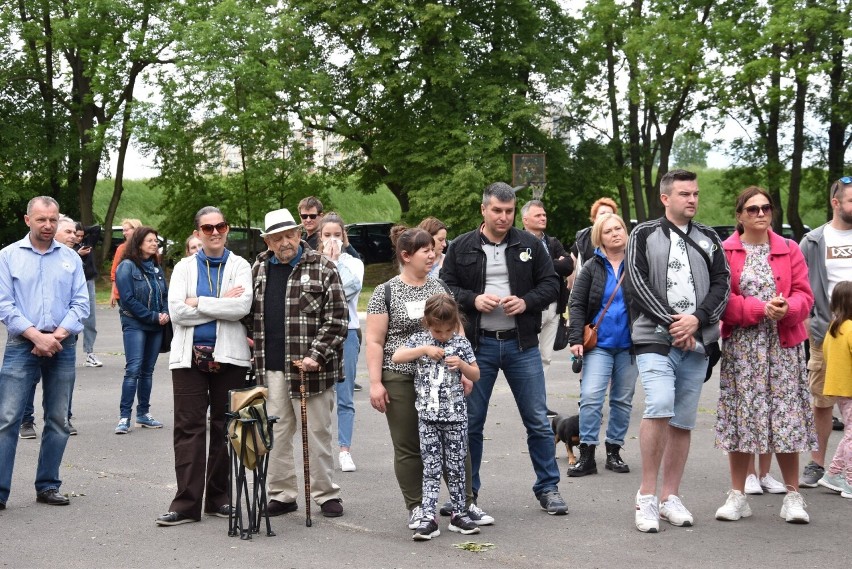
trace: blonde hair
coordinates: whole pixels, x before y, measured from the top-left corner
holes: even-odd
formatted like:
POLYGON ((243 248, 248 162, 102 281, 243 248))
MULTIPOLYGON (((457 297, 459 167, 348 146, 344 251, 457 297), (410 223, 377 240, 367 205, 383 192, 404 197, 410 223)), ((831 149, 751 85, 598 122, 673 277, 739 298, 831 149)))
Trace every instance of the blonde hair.
POLYGON ((121 220, 121 226, 123 227, 126 225, 135 230, 143 226, 141 220, 134 218, 126 218, 121 220))
POLYGON ((627 228, 625 222, 618 214, 612 213, 605 213, 595 221, 592 227, 590 236, 593 247, 601 247, 602 241, 603 226, 608 221, 612 219, 616 219, 625 231, 627 234, 627 228))

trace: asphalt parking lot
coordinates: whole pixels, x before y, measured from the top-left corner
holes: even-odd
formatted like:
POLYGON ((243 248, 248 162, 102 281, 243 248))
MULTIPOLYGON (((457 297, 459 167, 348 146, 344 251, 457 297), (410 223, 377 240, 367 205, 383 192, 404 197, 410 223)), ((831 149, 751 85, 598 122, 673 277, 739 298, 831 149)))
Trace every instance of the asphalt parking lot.
MULTIPOLYGON (((79 435, 70 438, 60 474, 64 481, 61 491, 71 496, 71 506, 51 507, 36 503, 33 483, 39 440, 19 440, 12 491, 6 510, 0 513, 0 566, 16 568, 43 567, 79 568, 250 567, 320 567, 409 568, 429 566, 506 568, 583 567, 844 567, 852 560, 846 540, 852 530, 852 502, 821 488, 803 490, 811 518, 810 525, 788 525, 779 517, 780 495, 751 496, 753 517, 737 522, 718 522, 713 517, 729 488, 727 459, 713 447, 714 412, 718 395, 718 377, 714 376, 705 386, 682 489, 683 500, 697 520, 693 528, 675 528, 662 521, 660 534, 641 534, 633 526, 633 501, 639 482, 638 427, 644 393, 637 387, 629 440, 622 455, 632 472, 618 475, 603 469, 602 452, 598 452, 600 474, 577 479, 564 478, 559 488, 569 505, 569 516, 550 517, 540 509, 531 492, 533 477, 523 428, 506 383, 498 381, 488 419, 479 505, 497 520, 478 535, 462 536, 445 531, 447 518, 441 521, 442 535, 429 542, 413 542, 405 524, 407 513, 393 474, 391 444, 385 419, 370 407, 366 390, 356 394, 356 424, 352 453, 359 470, 335 475, 343 491, 345 515, 326 520, 314 506, 313 527, 305 527, 303 502, 298 512, 272 519, 276 537, 260 535, 247 542, 227 535, 227 520, 209 517, 198 523, 158 528, 153 520, 167 509, 175 490, 172 445, 173 406, 167 356, 161 356, 156 368, 151 413, 166 424, 160 431, 135 428, 126 436, 114 436, 124 363, 121 332, 116 311, 99 306, 96 351, 105 364, 103 368, 83 368, 80 352, 73 410, 79 435), (466 541, 494 544, 486 551, 475 553, 454 546, 466 541)), ((558 352, 548 384, 549 407, 564 413, 576 413, 579 390, 577 376, 571 372, 567 351, 558 352)), ((568 467, 564 447, 556 450, 561 471, 568 467)), ((358 383, 368 385, 362 353, 358 383)), ((829 448, 830 457, 842 433, 834 432, 829 448)))

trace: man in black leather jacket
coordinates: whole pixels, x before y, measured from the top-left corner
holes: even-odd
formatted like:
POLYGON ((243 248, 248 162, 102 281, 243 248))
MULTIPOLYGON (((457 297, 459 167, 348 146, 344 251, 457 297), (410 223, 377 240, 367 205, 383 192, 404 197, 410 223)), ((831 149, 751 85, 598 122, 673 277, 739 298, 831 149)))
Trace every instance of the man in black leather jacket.
POLYGON ((474 496, 478 495, 481 484, 479 472, 483 451, 483 432, 490 398, 498 373, 502 370, 511 388, 527 432, 528 447, 536 478, 533 490, 543 509, 553 515, 567 515, 567 506, 558 491, 559 471, 556 464, 553 434, 546 416, 546 394, 544 376, 538 344, 542 311, 558 299, 559 281, 547 250, 535 236, 514 228, 515 193, 507 184, 499 182, 485 188, 481 208, 484 222, 478 229, 459 236, 448 249, 440 276, 450 288, 466 317, 465 331, 474 348, 481 375, 468 398, 469 442, 472 463, 474 496))

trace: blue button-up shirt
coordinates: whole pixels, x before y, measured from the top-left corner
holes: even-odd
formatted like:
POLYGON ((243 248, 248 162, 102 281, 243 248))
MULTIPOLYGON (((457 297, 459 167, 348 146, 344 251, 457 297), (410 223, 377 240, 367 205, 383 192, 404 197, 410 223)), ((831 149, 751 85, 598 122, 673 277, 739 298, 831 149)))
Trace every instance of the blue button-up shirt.
POLYGON ((88 316, 90 308, 87 285, 81 260, 76 252, 54 240, 49 249, 44 254, 33 247, 28 233, 23 239, 4 248, 0 253, 0 320, 7 326, 9 336, 19 336, 31 326, 42 332, 51 332, 61 327, 73 334, 79 334, 83 329, 82 320, 88 316))

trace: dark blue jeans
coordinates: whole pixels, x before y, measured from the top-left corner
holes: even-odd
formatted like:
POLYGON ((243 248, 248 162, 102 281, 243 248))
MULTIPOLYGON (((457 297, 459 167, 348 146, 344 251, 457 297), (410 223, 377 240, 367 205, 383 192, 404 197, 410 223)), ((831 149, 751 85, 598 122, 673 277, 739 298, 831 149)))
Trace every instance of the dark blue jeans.
POLYGON ((499 371, 503 371, 514 397, 527 433, 528 450, 537 480, 532 488, 537 497, 546 490, 556 490, 561 476, 555 459, 554 435, 547 418, 545 379, 539 349, 535 347, 520 351, 517 339, 501 340, 480 336, 478 348, 475 353, 480 370, 480 378, 467 399, 469 424, 469 443, 473 474, 473 494, 477 497, 481 484, 479 472, 483 454, 483 433, 490 399, 499 371))
POLYGON ((121 320, 126 360, 126 364, 120 406, 120 418, 130 418, 135 397, 137 400, 137 418, 148 413, 150 408, 150 396, 152 388, 152 378, 155 365, 158 357, 162 339, 162 330, 159 328, 153 331, 142 329, 136 319, 121 315, 121 320))
POLYGON ((65 427, 75 375, 76 347, 76 336, 71 335, 62 342, 63 350, 52 357, 39 357, 32 354, 33 344, 19 335, 8 337, 0 373, 0 502, 6 503, 9 497, 18 436, 25 405, 33 387, 40 377, 43 383, 43 404, 45 424, 42 434, 35 483, 36 493, 60 488, 59 469, 69 435, 65 427))

